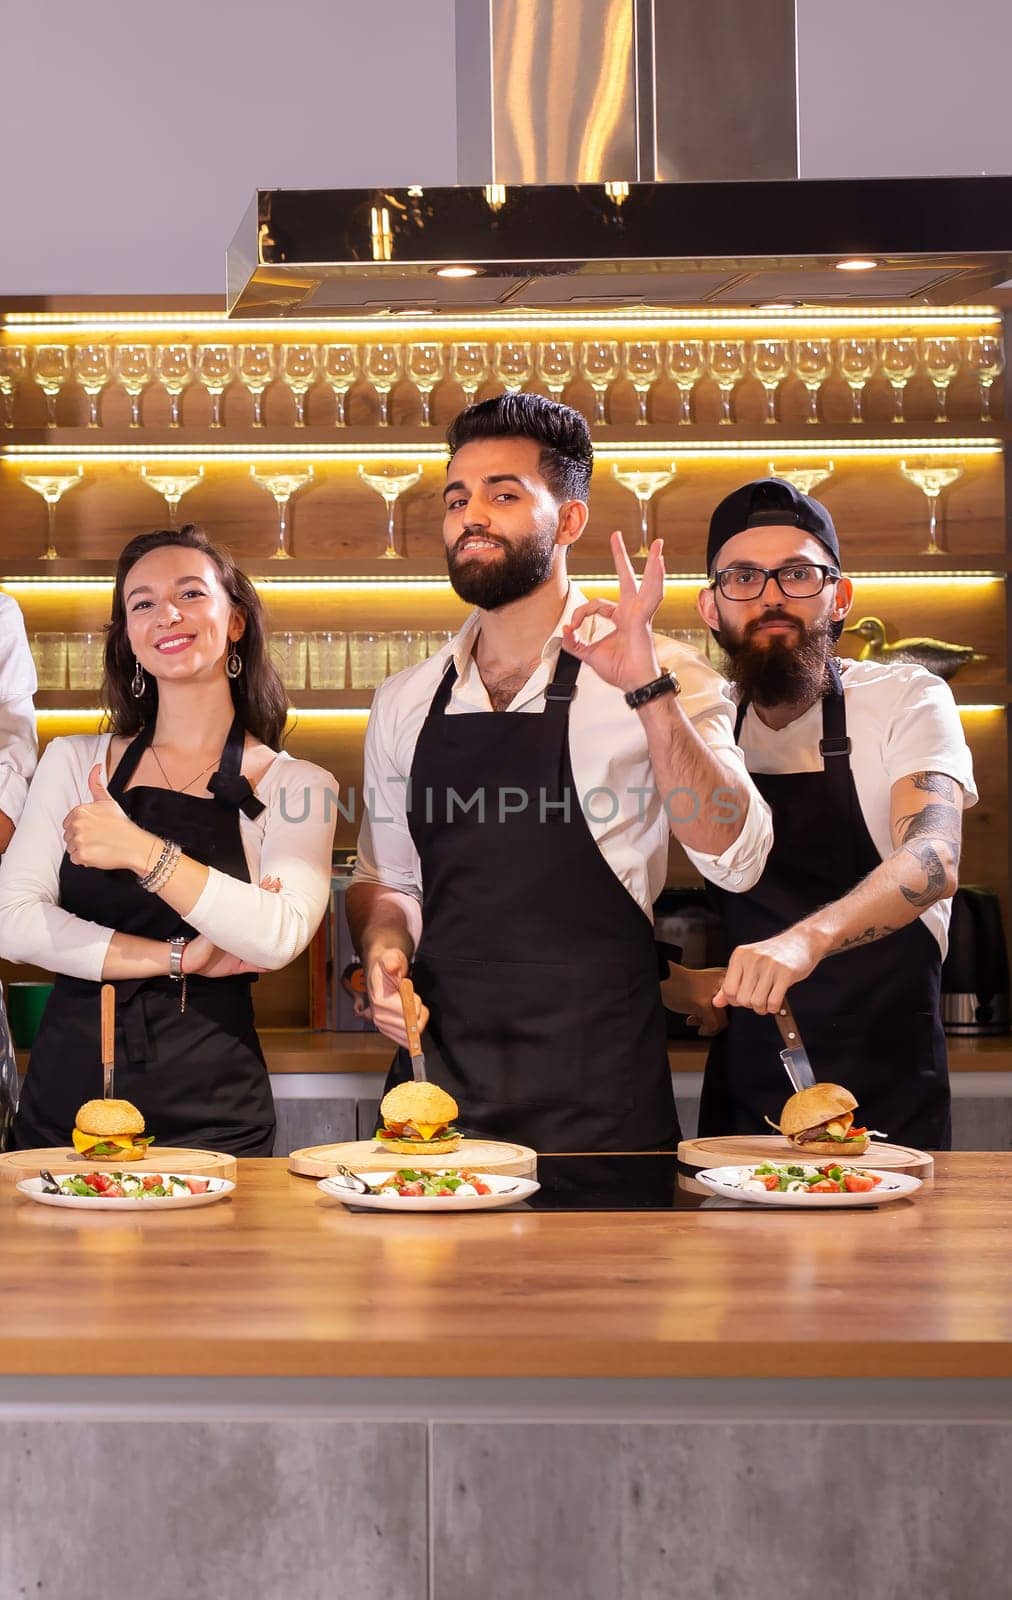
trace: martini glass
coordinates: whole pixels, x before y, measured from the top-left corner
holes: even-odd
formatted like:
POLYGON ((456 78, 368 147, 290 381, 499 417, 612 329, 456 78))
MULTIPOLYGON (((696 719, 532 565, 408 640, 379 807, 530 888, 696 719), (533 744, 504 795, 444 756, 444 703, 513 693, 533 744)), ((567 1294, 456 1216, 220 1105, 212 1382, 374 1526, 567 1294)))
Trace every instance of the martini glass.
POLYGON ((250 476, 273 496, 278 509, 279 521, 278 544, 270 559, 291 559, 291 553, 287 547, 287 509, 292 495, 311 481, 314 475, 314 466, 308 463, 304 469, 278 473, 269 468, 260 470, 253 463, 250 468, 250 476))
POLYGON ((536 359, 536 371, 539 381, 548 389, 550 397, 558 402, 562 401, 566 386, 573 381, 576 371, 573 347, 569 342, 548 341, 537 346, 536 359))
POLYGON ((55 526, 57 505, 65 493, 81 481, 83 474, 83 469, 79 464, 73 472, 34 474, 21 473, 22 481, 41 496, 47 505, 48 521, 48 546, 42 553, 41 560, 54 560, 58 557, 55 545, 55 526))
POLYGON ((141 478, 156 492, 164 498, 169 514, 169 526, 171 530, 177 527, 177 509, 182 497, 200 484, 204 476, 204 467, 200 466, 189 472, 158 471, 143 464, 140 469, 141 478))
POLYGON ((942 464, 927 462, 920 464, 909 464, 903 459, 900 464, 901 475, 922 490, 929 502, 929 543, 922 553, 933 556, 947 553, 942 545, 937 542, 937 505, 940 494, 963 476, 965 469, 961 463, 942 464))
POLYGON ((358 471, 363 482, 382 497, 386 505, 388 518, 386 546, 379 559, 404 559, 395 548, 394 537, 396 503, 400 496, 420 480, 423 471, 419 463, 415 469, 399 470, 395 467, 377 469, 370 471, 359 464, 358 471))
MULTIPOLYGON (((988 420, 992 417, 991 404, 991 392, 994 382, 1004 369, 1004 361, 1001 337, 995 336, 976 336, 965 341, 964 347, 967 369, 977 377, 980 386, 981 406, 981 420, 988 420)), ((0 370, 0 383, 2 383, 2 370, 0 370)), ((0 351, 0 363, 4 355, 0 351)))
POLYGON ((17 387, 28 373, 28 348, 23 345, 0 346, 0 389, 4 402, 4 425, 11 429, 14 425, 14 404, 17 387))
POLYGON ((790 375, 790 355, 788 342, 780 340, 761 340, 754 343, 751 350, 751 365, 753 374, 763 386, 766 399, 766 413, 764 421, 768 424, 775 424, 777 419, 775 403, 778 386, 790 375))
POLYGON ((917 370, 918 356, 916 340, 909 338, 890 338, 882 341, 880 350, 881 368, 891 387, 893 398, 893 423, 904 422, 904 389, 917 370))
POLYGON ((834 463, 830 460, 821 465, 815 465, 804 467, 777 469, 773 461, 768 462, 769 476, 791 483, 801 494, 810 495, 817 486, 828 479, 834 471, 834 463))
POLYGON ((639 548, 633 553, 635 557, 646 558, 650 552, 648 534, 649 510, 650 502, 655 495, 673 481, 677 471, 676 463, 672 463, 669 470, 622 470, 617 463, 611 468, 616 481, 634 495, 639 505, 641 524, 641 540, 639 548))
POLYGON ((129 397, 131 417, 129 427, 141 428, 141 396, 154 377, 154 349, 149 345, 124 345, 117 348, 114 353, 115 374, 118 381, 129 397))
POLYGON ((358 346, 351 344, 327 344, 322 349, 322 377, 333 393, 335 402, 334 427, 347 425, 347 395, 358 377, 359 363, 358 346))

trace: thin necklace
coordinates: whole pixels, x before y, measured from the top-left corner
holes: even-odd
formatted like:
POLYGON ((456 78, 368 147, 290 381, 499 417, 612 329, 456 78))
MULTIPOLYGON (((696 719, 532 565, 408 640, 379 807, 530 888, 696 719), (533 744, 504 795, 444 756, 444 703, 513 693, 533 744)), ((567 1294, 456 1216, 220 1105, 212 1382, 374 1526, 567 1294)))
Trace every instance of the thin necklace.
POLYGON ((168 789, 173 792, 181 793, 190 788, 201 777, 213 767, 217 765, 220 758, 217 758, 206 766, 192 779, 187 783, 177 787, 172 784, 161 762, 153 745, 149 748, 168 789))

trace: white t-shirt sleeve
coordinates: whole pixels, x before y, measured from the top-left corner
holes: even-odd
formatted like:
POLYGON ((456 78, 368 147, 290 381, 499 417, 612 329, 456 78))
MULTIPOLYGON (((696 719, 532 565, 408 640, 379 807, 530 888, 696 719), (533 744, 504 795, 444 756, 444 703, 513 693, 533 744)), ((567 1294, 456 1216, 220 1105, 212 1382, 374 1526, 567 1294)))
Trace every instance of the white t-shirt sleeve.
POLYGON ((393 730, 393 700, 388 704, 382 686, 376 695, 366 731, 364 761, 364 808, 357 844, 357 856, 352 882, 379 884, 408 894, 420 902, 422 897, 421 864, 409 831, 407 816, 407 796, 410 773, 401 771, 396 758, 393 730))
POLYGON ((16 824, 20 819, 26 799, 28 783, 37 765, 38 749, 35 710, 33 700, 37 687, 37 677, 21 610, 10 596, 0 594, 0 809, 16 824))
POLYGON ((964 735, 958 709, 948 685, 935 675, 913 663, 894 667, 897 692, 883 741, 883 758, 885 773, 890 786, 902 779, 923 771, 939 772, 955 780, 962 787, 964 808, 972 806, 978 798, 973 776, 972 757, 964 735))
POLYGON ((98 982, 114 930, 66 911, 59 904, 59 872, 64 852, 63 822, 70 809, 88 800, 87 774, 103 747, 99 742, 84 748, 78 738, 56 738, 49 744, 38 765, 19 823, 0 869, 0 955, 13 962, 35 964, 46 970, 98 982))

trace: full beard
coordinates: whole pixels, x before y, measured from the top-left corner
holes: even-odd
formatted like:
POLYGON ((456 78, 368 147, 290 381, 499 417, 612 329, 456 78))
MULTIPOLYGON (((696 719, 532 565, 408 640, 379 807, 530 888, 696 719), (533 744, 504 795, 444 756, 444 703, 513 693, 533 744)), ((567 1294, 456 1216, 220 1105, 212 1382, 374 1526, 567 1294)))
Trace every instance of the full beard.
POLYGON ((550 576, 555 546, 555 536, 553 531, 535 531, 515 543, 509 544, 490 535, 482 535, 498 545, 502 553, 499 557, 469 557, 458 550, 462 540, 447 554, 449 579, 454 590, 464 601, 484 610, 493 611, 525 597, 546 582, 550 576))
POLYGON ((828 620, 807 626, 797 618, 778 613, 750 622, 741 638, 733 639, 724 631, 719 640, 729 662, 729 673, 741 703, 750 702, 762 707, 803 704, 822 697, 825 692, 825 671, 832 640, 832 623, 828 620), (761 643, 756 638, 759 625, 777 618, 794 623, 798 631, 796 639, 776 637, 761 643))

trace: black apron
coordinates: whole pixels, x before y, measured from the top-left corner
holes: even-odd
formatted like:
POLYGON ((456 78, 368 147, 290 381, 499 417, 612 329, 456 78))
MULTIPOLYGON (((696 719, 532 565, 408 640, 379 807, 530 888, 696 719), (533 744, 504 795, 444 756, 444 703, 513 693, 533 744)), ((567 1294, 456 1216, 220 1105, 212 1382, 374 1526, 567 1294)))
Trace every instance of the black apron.
MULTIPOLYGON (((941 1150, 951 1146, 950 1099, 945 1042, 939 1015, 940 949, 919 917, 913 923, 877 941, 825 958, 808 978, 790 989, 790 1002, 818 1080, 840 1083, 857 1097, 859 1123, 886 1131, 891 1141, 941 1150)), ((742 894, 716 890, 731 949, 775 936, 825 904, 841 898, 882 862, 862 816, 850 765, 844 692, 837 664, 828 663, 828 690, 822 703, 824 772, 753 775, 753 781, 773 810, 773 845, 759 884, 742 894)), ((772 1017, 734 1006, 728 1010, 728 1029, 713 1040, 705 1069, 699 1131, 701 1136, 767 1133, 764 1114, 775 1120, 791 1090, 779 1054, 783 1042, 772 1017)), ((747 706, 738 710, 736 733, 738 739, 747 706)))
MULTIPOLYGON (((574 783, 569 753, 569 709, 581 663, 561 650, 542 715, 517 711, 445 715, 456 673, 452 662, 441 680, 418 738, 408 792, 409 828, 421 861, 424 929, 413 967, 414 983, 432 1013, 423 1044, 431 1077, 458 1100, 461 1124, 468 1132, 520 1141, 542 1151, 631 1150, 669 1146, 678 1138, 651 921, 608 866, 588 826, 574 783)), ((410 1077, 410 1059, 402 1049, 394 1060, 386 1087, 410 1077)))
MULTIPOLYGON (((255 1029, 251 992, 252 974, 223 978, 187 977, 185 1012, 181 1012, 181 985, 167 978, 116 981, 115 1096, 135 1103, 157 1145, 185 1145, 249 1156, 269 1156, 274 1146, 275 1118, 268 1073, 255 1029)), ((14 1149, 69 1144, 77 1109, 86 1100, 102 1096, 99 983, 59 975, 39 1026, 13 1129, 14 1149)), ((212 800, 144 785, 126 788, 154 730, 144 729, 125 750, 108 787, 125 812, 144 829, 176 841, 190 858, 247 882, 249 874, 240 834, 239 807, 252 814, 263 807, 240 774, 245 730, 237 716, 230 731, 218 771, 210 781, 212 800)), ((78 867, 64 854, 59 877, 61 907, 75 915, 125 933, 158 940, 196 933, 159 895, 142 890, 133 871, 78 867)))

